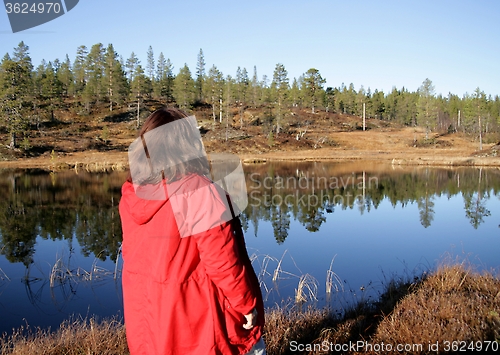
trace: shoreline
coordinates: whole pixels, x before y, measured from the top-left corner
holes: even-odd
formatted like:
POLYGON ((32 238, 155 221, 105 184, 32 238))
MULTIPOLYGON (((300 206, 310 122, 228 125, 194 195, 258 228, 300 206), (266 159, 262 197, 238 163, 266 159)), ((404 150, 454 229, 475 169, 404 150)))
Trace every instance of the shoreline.
MULTIPOLYGON (((279 151, 260 153, 251 153, 237 154, 243 164, 256 164, 270 162, 304 162, 308 161, 327 162, 371 162, 397 166, 457 167, 487 167, 500 168, 500 157, 487 155, 488 149, 481 155, 476 152, 469 152, 465 154, 451 150, 437 149, 431 149, 413 150, 407 153, 384 151, 352 150, 342 149, 324 148, 316 150, 279 151)), ((49 171, 71 169, 84 169, 96 171, 103 170, 128 170, 128 159, 127 152, 111 151, 104 152, 92 151, 58 154, 51 156, 46 155, 39 157, 0 161, 0 169, 40 169, 49 171)))

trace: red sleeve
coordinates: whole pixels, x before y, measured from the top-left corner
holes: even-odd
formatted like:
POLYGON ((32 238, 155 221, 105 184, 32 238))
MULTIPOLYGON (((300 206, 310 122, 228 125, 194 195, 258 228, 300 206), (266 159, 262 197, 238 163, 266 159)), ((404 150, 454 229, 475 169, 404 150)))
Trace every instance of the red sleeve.
POLYGON ((206 270, 207 274, 214 283, 223 293, 228 300, 231 306, 238 312, 242 314, 250 314, 255 307, 257 302, 257 297, 253 294, 247 267, 243 261, 238 249, 237 241, 234 235, 234 230, 231 222, 228 222, 218 227, 216 227, 207 232, 196 236, 198 246, 200 253, 200 259, 206 270))

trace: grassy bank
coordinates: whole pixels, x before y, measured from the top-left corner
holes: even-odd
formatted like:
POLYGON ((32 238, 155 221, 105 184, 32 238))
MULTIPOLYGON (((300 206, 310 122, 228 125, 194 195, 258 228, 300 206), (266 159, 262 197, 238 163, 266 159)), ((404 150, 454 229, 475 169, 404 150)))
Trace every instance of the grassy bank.
MULTIPOLYGON (((472 266, 464 262, 449 262, 439 267, 433 272, 412 280, 392 281, 377 301, 370 303, 360 303, 341 316, 337 316, 324 309, 305 309, 301 306, 268 310, 265 336, 269 355, 288 354, 324 354, 329 353, 362 354, 395 352, 412 354, 443 353, 464 349, 483 349, 498 350, 500 346, 500 280, 494 272, 479 272, 472 266)), ((64 322, 58 331, 20 329, 12 335, 4 335, 0 341, 0 354, 61 355, 92 354, 128 354, 124 327, 121 320, 109 319, 101 321, 90 319, 64 322)))

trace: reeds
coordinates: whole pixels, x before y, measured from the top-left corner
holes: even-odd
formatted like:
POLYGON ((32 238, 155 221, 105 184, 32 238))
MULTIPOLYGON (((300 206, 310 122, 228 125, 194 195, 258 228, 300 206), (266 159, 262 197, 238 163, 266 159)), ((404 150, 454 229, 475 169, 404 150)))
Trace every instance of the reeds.
POLYGON ((10 281, 10 279, 0 267, 0 281, 10 281))
POLYGON ((295 289, 295 302, 300 304, 309 301, 316 301, 318 292, 318 282, 314 277, 309 274, 301 275, 298 285, 297 289, 295 289))
POLYGON ((93 262, 91 267, 88 271, 80 267, 72 269, 69 264, 69 260, 67 264, 62 257, 58 257, 52 267, 49 276, 49 283, 51 288, 65 283, 71 281, 75 282, 84 281, 89 282, 91 281, 96 282, 105 280, 110 278, 111 275, 116 275, 117 270, 112 272, 98 265, 97 257, 93 262))
POLYGON ((326 279, 326 293, 329 297, 332 293, 332 291, 338 292, 342 292, 344 291, 344 287, 342 281, 338 275, 332 270, 334 261, 335 260, 335 256, 334 256, 331 261, 329 269, 327 270, 326 279))
MULTIPOLYGON (((274 291, 279 292, 279 283, 286 279, 297 279, 297 285, 294 289, 295 294, 294 298, 294 302, 298 304, 317 301, 319 292, 319 283, 315 277, 307 273, 302 273, 292 256, 288 254, 288 250, 285 250, 280 259, 267 255, 262 255, 262 262, 259 261, 259 254, 252 254, 251 259, 257 274, 261 288, 267 300, 270 293, 274 291), (291 261, 298 272, 295 273, 285 270, 283 266, 286 255, 291 261), (270 277, 272 286, 267 282, 270 277)), ((326 284, 326 294, 328 299, 333 292, 344 292, 343 284, 339 276, 333 270, 334 256, 327 271, 326 284)))
POLYGON ((308 301, 317 300, 318 286, 317 280, 311 275, 307 274, 303 274, 297 266, 293 258, 285 250, 280 259, 267 255, 262 255, 262 262, 259 261, 260 256, 254 253, 251 257, 251 260, 259 280, 260 286, 264 294, 264 299, 267 300, 270 294, 274 291, 279 293, 280 283, 284 280, 294 279, 298 280, 297 288, 295 288, 295 301, 298 303, 303 303, 308 301), (289 257, 295 267, 298 271, 298 273, 293 273, 284 269, 283 266, 285 256, 289 257), (275 263, 274 270, 272 264, 275 263), (269 278, 272 280, 269 282, 269 278))

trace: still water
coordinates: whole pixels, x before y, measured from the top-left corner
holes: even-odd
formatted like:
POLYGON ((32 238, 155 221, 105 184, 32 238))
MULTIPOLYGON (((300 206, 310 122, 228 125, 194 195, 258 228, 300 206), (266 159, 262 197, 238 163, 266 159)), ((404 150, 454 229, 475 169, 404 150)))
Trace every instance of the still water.
MULTIPOLYGON (((375 299, 392 279, 410 279, 434 268, 447 258, 469 261, 480 270, 498 269, 500 244, 500 173, 499 169, 471 168, 443 169, 439 168, 386 166, 380 164, 303 162, 299 163, 269 163, 244 166, 248 196, 248 205, 241 216, 249 252, 259 278, 267 306, 301 303, 332 307, 340 312, 354 301, 375 299)), ((6 170, 0 173, 0 332, 8 332, 21 326, 56 328, 62 321, 71 317, 86 317, 96 315, 100 317, 122 316, 121 277, 122 260, 120 252, 121 230, 118 208, 121 185, 126 176, 125 172, 92 173, 68 171, 52 173, 32 170, 6 170)))

